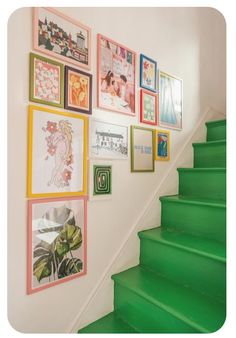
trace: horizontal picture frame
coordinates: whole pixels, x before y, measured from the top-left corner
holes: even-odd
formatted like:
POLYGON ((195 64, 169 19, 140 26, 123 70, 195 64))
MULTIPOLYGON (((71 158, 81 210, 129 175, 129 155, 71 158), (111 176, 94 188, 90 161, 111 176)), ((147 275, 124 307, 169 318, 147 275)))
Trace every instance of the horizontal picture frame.
POLYGON ((82 196, 78 197, 55 198, 45 199, 36 199, 27 201, 28 213, 27 242, 27 294, 29 295, 85 275, 87 272, 87 197, 82 196))
POLYGON ((64 65, 58 62, 34 53, 30 53, 30 75, 29 100, 33 102, 63 108, 64 106, 64 65))
POLYGON ((73 68, 69 66, 65 66, 65 109, 87 114, 92 114, 92 74, 87 73, 83 71, 73 68))
POLYGON ((154 172, 155 168, 154 157, 154 129, 146 128, 138 126, 131 126, 131 173, 138 172, 154 172))
POLYGON ((34 34, 33 45, 34 49, 51 57, 59 59, 66 63, 71 63, 78 67, 90 70, 91 66, 91 28, 72 18, 63 14, 57 10, 49 7, 35 7, 33 10, 33 22, 34 34))
POLYGON ((88 117, 73 113, 63 112, 39 106, 29 105, 28 132, 28 166, 27 189, 27 197, 33 198, 52 197, 60 197, 86 195, 87 191, 87 159, 88 125, 88 117))

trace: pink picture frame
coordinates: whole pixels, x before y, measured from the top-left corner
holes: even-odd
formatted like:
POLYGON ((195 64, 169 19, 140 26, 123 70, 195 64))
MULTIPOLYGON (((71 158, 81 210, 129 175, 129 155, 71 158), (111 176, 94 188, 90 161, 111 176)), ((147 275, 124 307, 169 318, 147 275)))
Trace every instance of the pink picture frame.
POLYGON ((157 126, 158 122, 158 95, 150 91, 141 88, 140 93, 140 122, 143 123, 151 125, 157 126))
POLYGON ((121 113, 127 115, 136 116, 136 52, 116 42, 115 41, 100 34, 97 34, 97 107, 114 112, 121 113))
POLYGON ((69 17, 54 9, 49 7, 35 7, 33 10, 33 27, 34 31, 33 38, 33 48, 40 52, 61 60, 75 65, 86 70, 90 70, 91 66, 91 28, 70 17, 69 17))
POLYGON ((29 295, 34 293, 62 283, 82 276, 87 274, 87 196, 80 196, 78 197, 54 198, 28 200, 27 204, 28 210, 27 247, 27 294, 29 295))

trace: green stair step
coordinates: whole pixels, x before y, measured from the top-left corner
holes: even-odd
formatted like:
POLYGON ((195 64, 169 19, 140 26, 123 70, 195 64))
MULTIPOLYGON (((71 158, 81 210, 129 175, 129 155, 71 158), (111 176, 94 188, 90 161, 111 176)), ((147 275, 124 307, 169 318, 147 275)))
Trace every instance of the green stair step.
POLYGON ((193 196, 199 198, 206 198, 214 200, 226 200, 226 168, 178 168, 179 178, 179 194, 183 196, 193 196))
POLYGON ((194 167, 197 168, 209 168, 213 167, 224 168, 226 167, 226 142, 225 140, 221 140, 219 141, 215 141, 199 143, 193 143, 194 153, 194 167))
POLYGON ((89 325, 82 329, 77 332, 79 333, 137 333, 137 331, 136 331, 127 324, 113 312, 112 312, 107 315, 89 325))
POLYGON ((221 119, 223 120, 219 120, 206 122, 207 132, 207 141, 225 140, 226 138, 226 119, 221 119))
POLYGON ((158 273, 180 284, 187 285, 197 291, 208 295, 220 301, 225 302, 226 266, 226 260, 225 245, 211 240, 167 229, 163 229, 161 227, 139 232, 139 236, 141 240, 140 262, 141 266, 145 267, 158 273))
POLYGON ((138 331, 141 333, 190 333, 203 332, 207 333, 214 332, 220 328, 224 322, 225 316, 225 305, 200 294, 187 287, 181 286, 174 282, 147 269, 138 266, 112 276, 112 278, 115 282, 115 308, 117 312, 123 318, 138 331))
POLYGON ((217 201, 213 202, 212 200, 202 199, 191 197, 185 197, 178 195, 172 196, 164 196, 160 198, 161 204, 161 224, 162 228, 167 228, 174 229, 195 235, 225 243, 226 237, 226 203, 223 201, 217 201))

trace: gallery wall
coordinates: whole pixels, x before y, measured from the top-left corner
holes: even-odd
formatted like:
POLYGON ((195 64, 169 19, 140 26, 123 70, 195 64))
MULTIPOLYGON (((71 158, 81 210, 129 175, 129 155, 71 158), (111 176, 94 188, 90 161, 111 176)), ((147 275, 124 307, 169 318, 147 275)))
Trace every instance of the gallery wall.
MULTIPOLYGON (((32 8, 22 8, 12 13, 8 25, 8 140, 8 207, 8 317, 11 324, 16 330, 23 332, 42 332, 65 333, 69 331, 76 320, 78 314, 87 302, 91 292, 105 271, 147 203, 191 133, 205 112, 211 107, 225 114, 225 21, 219 12, 209 8, 58 8, 61 12, 78 20, 92 28, 92 63, 91 72, 93 76, 93 115, 108 122, 126 125, 138 125, 140 116, 132 117, 106 111, 96 108, 96 34, 101 33, 139 53, 143 53, 157 61, 158 68, 183 79, 184 97, 183 131, 171 131, 171 162, 155 162, 155 173, 130 173, 130 160, 113 161, 113 175, 112 196, 110 200, 92 201, 88 203, 87 264, 87 275, 31 295, 26 295, 26 219, 27 141, 27 113, 29 85, 29 53, 32 49, 32 8)), ((87 311, 83 324, 103 315, 112 305, 112 283, 104 285, 99 297, 87 311)), ((120 257, 124 267, 134 264, 138 259, 139 240, 135 238, 120 257)), ((158 199, 156 203, 157 209, 151 209, 147 225, 143 221, 142 228, 158 226, 158 199)), ((163 193, 168 194, 177 192, 177 186, 171 181, 166 180, 163 193)), ((181 159, 181 165, 191 166, 192 159, 187 152, 181 159)), ((136 100, 137 108, 139 96, 137 92, 136 100)), ((136 70, 138 76, 138 64, 136 70)), ((137 85, 139 80, 137 75, 137 85)))

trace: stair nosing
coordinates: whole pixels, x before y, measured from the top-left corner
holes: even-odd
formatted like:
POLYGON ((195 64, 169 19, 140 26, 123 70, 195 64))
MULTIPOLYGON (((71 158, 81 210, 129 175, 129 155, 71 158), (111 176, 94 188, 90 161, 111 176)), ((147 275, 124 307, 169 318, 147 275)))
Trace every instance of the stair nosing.
POLYGON ((164 239, 156 239, 148 237, 147 234, 145 237, 144 231, 140 231, 138 235, 140 239, 142 238, 158 243, 166 244, 166 245, 177 248, 183 251, 189 252, 203 256, 217 261, 221 263, 226 263, 226 258, 221 257, 213 254, 204 252, 205 251, 200 251, 200 250, 178 244, 175 243, 164 239))
POLYGON ((180 204, 184 203, 185 204, 200 205, 212 207, 222 208, 226 209, 226 203, 225 201, 221 201, 225 203, 216 203, 215 200, 212 200, 212 202, 207 201, 209 202, 200 201, 192 199, 185 200, 183 199, 170 199, 175 196, 181 196, 179 195, 169 195, 165 196, 161 196, 159 199, 162 203, 162 201, 167 202, 180 203, 180 204))
POLYGON ((220 124, 224 125, 225 124, 226 126, 227 119, 225 118, 226 119, 221 119, 209 121, 205 122, 206 127, 207 126, 210 126, 215 124, 218 125, 216 124, 222 125, 220 124))
POLYGON ((189 167, 180 167, 182 168, 177 168, 178 173, 180 171, 185 172, 183 171, 189 172, 187 171, 192 172, 190 171, 195 172, 220 172, 224 173, 225 172, 226 174, 226 167, 201 167, 197 168, 189 167))
MULTIPOLYGON (((112 278, 114 282, 119 284, 131 291, 135 293, 137 295, 145 299, 145 300, 158 307, 169 313, 183 322, 189 325, 199 331, 205 333, 210 332, 212 331, 203 326, 196 323, 182 314, 179 314, 179 312, 174 310, 173 307, 163 304, 163 302, 159 301, 148 295, 142 290, 139 289, 139 290, 132 288, 128 285, 126 283, 122 283, 122 281, 117 281, 115 275, 113 275, 112 278)), ((138 267, 143 270, 146 270, 139 265, 135 267, 130 268, 132 269, 138 267)), ((197 294, 199 293, 191 289, 191 291, 197 294)), ((149 270, 152 274, 156 274, 150 270, 149 270)), ((182 287, 186 289, 185 285, 182 287)), ((168 279, 164 277, 163 277, 161 278, 168 279)), ((173 280, 171 282, 174 284, 173 280)))
POLYGON ((204 146, 202 147, 207 146, 211 146, 223 144, 227 145, 226 144, 226 139, 222 139, 220 140, 210 141, 200 142, 196 142, 192 143, 192 144, 193 147, 204 146))

